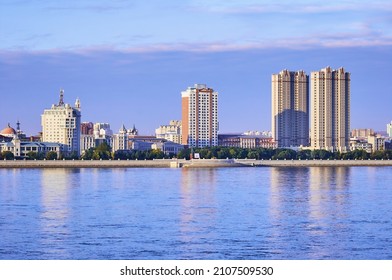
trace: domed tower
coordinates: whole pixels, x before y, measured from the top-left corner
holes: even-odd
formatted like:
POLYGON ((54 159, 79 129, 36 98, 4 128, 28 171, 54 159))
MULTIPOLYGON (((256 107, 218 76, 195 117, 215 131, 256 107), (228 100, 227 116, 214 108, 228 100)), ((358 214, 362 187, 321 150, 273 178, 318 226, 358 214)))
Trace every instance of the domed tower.
POLYGON ((0 131, 0 135, 8 137, 15 137, 13 136, 17 135, 17 131, 13 128, 11 127, 9 123, 8 122, 8 126, 2 130, 0 131))

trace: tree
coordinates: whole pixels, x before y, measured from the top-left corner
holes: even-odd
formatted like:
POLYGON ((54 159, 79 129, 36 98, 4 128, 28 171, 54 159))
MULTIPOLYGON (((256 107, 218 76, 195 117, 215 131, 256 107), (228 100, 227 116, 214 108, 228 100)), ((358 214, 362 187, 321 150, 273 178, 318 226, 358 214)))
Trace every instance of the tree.
POLYGON ((38 159, 38 153, 33 151, 31 151, 27 153, 28 160, 29 159, 38 159))
POLYGON ((8 151, 3 151, 2 154, 2 159, 11 160, 15 159, 14 158, 14 154, 12 152, 8 151))
POLYGON ((96 147, 93 153, 93 159, 97 159, 96 160, 100 159, 107 160, 112 158, 111 153, 111 148, 106 142, 102 142, 96 147))
POLYGON ((183 159, 184 158, 189 160, 190 158, 191 149, 187 148, 182 150, 178 153, 177 157, 180 159, 183 159))
POLYGON ((258 159, 259 157, 259 152, 258 154, 256 150, 250 150, 247 155, 247 158, 252 159, 258 159))
POLYGON ((68 159, 76 159, 74 160, 79 159, 78 153, 75 151, 73 151, 70 155, 65 158, 68 159))
POLYGON ((325 150, 320 149, 318 150, 313 150, 311 153, 311 157, 314 159, 324 159, 322 160, 328 159, 332 159, 334 158, 334 154, 332 152, 325 150))
POLYGON ((298 151, 297 155, 297 159, 305 160, 307 159, 311 159, 311 150, 302 150, 298 151))
POLYGON ((93 158, 94 148, 90 148, 90 149, 84 151, 84 152, 81 157, 84 160, 91 160, 93 158))
POLYGON ((53 160, 58 158, 58 157, 57 153, 53 151, 49 151, 46 155, 45 159, 46 158, 48 160, 53 160))
POLYGON ((386 158, 384 151, 376 151, 371 154, 371 159, 378 159, 378 160, 386 158))
POLYGON ((276 159, 295 159, 297 157, 297 153, 293 150, 289 149, 282 149, 284 150, 280 150, 274 157, 276 159))

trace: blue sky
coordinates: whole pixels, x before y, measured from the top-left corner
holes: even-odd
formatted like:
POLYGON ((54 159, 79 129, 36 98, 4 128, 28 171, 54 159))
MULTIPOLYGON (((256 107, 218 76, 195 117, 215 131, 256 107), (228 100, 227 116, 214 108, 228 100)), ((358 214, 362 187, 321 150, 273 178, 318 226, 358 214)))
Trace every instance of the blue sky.
POLYGON ((109 122, 115 132, 123 122, 127 126, 135 125, 142 134, 153 134, 155 127, 181 117, 181 91, 196 83, 205 83, 219 92, 219 115, 221 132, 241 132, 247 130, 270 130, 271 75, 283 69, 313 71, 329 66, 334 68, 343 67, 352 74, 351 127, 385 130, 386 123, 391 122, 392 86, 389 72, 392 67, 392 3, 385 1, 261 1, 252 0, 232 1, 175 0, 169 1, 148 0, 142 1, 114 0, 110 1, 96 0, 62 1, 44 0, 0 0, 0 127, 5 127, 9 121, 13 126, 18 118, 27 134, 35 134, 41 130, 40 116, 44 109, 57 102, 60 87, 65 89, 65 102, 73 103, 78 96, 82 101, 82 121, 109 122))

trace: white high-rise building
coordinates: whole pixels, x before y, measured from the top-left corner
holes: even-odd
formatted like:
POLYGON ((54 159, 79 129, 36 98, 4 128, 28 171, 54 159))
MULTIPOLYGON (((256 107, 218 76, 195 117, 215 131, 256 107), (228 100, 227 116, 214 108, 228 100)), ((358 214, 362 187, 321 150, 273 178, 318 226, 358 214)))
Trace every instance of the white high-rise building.
POLYGON ((63 151, 68 154, 75 153, 80 156, 81 118, 81 108, 79 99, 76 100, 75 107, 71 107, 71 105, 64 103, 64 90, 60 90, 60 99, 58 104, 53 104, 50 109, 45 109, 43 114, 41 115, 42 135, 42 142, 49 142, 60 143, 65 145, 63 151))
POLYGON ((187 145, 190 147, 203 147, 218 146, 218 93, 204 84, 196 84, 192 87, 188 87, 188 89, 182 92, 182 144, 187 145))
POLYGON ((331 151, 339 151, 344 152, 349 151, 350 129, 350 73, 346 72, 343 67, 333 71, 329 66, 319 71, 311 73, 311 115, 311 146, 315 149, 323 149, 331 151))
POLYGON ((277 74, 272 74, 272 134, 274 141, 278 147, 303 146, 309 146, 309 76, 303 71, 291 72, 293 71, 284 70, 277 74))

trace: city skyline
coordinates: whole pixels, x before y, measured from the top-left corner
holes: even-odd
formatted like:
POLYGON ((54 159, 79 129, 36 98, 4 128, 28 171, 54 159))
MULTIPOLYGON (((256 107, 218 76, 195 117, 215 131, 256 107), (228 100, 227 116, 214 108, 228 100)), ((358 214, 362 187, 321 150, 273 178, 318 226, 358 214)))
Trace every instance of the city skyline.
POLYGON ((274 4, 264 1, 217 1, 212 4, 205 1, 187 1, 164 3, 157 1, 144 1, 140 4, 126 1, 37 1, 33 0, 15 1, 4 0, 0 13, 0 82, 1 106, 0 122, 4 128, 8 122, 14 125, 18 119, 27 134, 35 134, 41 130, 39 117, 43 109, 56 102, 59 89, 64 88, 67 102, 80 98, 82 109, 82 121, 109 122, 115 132, 124 124, 128 126, 136 125, 142 134, 152 135, 157 127, 173 119, 181 119, 181 92, 184 87, 197 83, 207 84, 220 93, 220 133, 237 132, 252 130, 271 130, 271 75, 285 69, 303 70, 307 73, 329 66, 334 69, 344 67, 352 73, 351 98, 351 128, 370 128, 383 131, 392 118, 388 104, 392 102, 392 85, 389 81, 389 70, 392 65, 392 22, 390 16, 392 4, 387 1, 366 2, 362 1, 332 1, 325 3, 318 1, 284 1, 274 4))

